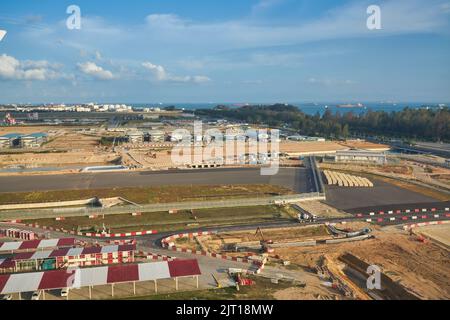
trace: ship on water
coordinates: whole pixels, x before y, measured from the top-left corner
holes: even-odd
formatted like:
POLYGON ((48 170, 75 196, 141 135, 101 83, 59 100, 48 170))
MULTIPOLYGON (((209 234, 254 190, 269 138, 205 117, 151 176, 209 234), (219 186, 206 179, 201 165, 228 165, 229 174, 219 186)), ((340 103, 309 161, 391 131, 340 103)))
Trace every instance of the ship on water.
POLYGON ((342 104, 336 106, 339 108, 364 108, 365 106, 363 104, 359 103, 355 104, 342 104))

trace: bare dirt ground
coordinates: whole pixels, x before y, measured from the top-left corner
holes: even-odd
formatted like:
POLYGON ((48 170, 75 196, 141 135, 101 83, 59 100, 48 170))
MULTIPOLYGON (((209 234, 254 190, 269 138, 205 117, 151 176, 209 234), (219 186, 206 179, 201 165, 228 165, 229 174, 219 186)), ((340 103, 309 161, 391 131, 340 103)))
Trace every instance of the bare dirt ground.
POLYGON ((110 164, 118 161, 118 157, 115 153, 108 152, 100 146, 100 136, 90 135, 79 131, 79 127, 47 127, 10 127, 0 128, 0 134, 2 134, 14 132, 24 134, 35 132, 43 132, 49 135, 48 142, 44 144, 39 148, 24 152, 20 149, 7 151, 18 151, 0 155, 0 167, 24 166, 28 168, 44 167, 79 166, 101 165, 110 164))
POLYGON ((442 244, 448 248, 450 248, 450 224, 446 224, 442 225, 433 225, 422 227, 420 227, 413 230, 417 234, 422 234, 426 236, 426 237, 436 241, 441 244, 442 244))
MULTIPOLYGON (((292 228, 268 229, 266 230, 262 229, 264 239, 273 241, 276 243, 311 240, 316 239, 330 238, 331 237, 327 229, 323 224, 318 226, 307 226, 292 228)), ((258 243, 261 241, 261 235, 256 234, 256 228, 255 231, 221 233, 216 235, 203 236, 198 238, 211 252, 220 252, 225 246, 229 244, 246 242, 247 243, 253 242, 258 243)), ((185 245, 194 247, 198 244, 195 239, 189 240, 185 239, 181 240, 185 245)))
POLYGON ((348 140, 345 142, 340 142, 340 144, 346 147, 353 149, 363 149, 367 150, 378 151, 389 150, 390 148, 389 146, 381 144, 378 144, 366 141, 360 140, 348 140))
POLYGON ((73 151, 75 152, 59 153, 30 153, 22 154, 0 155, 0 167, 18 166, 19 165, 29 167, 38 167, 53 166, 55 167, 77 165, 83 166, 98 165, 112 163, 118 158, 112 154, 90 153, 79 151, 73 151))
MULTIPOLYGON (((425 244, 418 241, 416 236, 410 236, 402 230, 391 227, 382 229, 378 227, 370 226, 374 231, 375 239, 359 242, 353 242, 336 245, 324 245, 306 248, 277 249, 275 253, 297 265, 309 268, 315 267, 323 255, 326 255, 335 261, 343 254, 348 252, 371 264, 378 265, 386 275, 397 281, 407 289, 422 299, 450 299, 450 256, 448 251, 431 243, 425 244)), ((369 226, 365 223, 354 223, 344 226, 355 229, 369 226)))
POLYGON ((280 153, 297 154, 302 153, 309 154, 307 153, 328 152, 332 152, 340 150, 346 150, 349 148, 337 143, 329 141, 323 142, 302 142, 282 141, 280 144, 280 153))

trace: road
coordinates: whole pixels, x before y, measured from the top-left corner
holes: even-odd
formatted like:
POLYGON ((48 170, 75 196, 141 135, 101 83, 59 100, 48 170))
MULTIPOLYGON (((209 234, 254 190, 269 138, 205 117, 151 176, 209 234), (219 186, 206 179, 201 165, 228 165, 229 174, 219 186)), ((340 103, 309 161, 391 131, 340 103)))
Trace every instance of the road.
POLYGON ((278 174, 274 176, 261 176, 259 168, 221 168, 219 169, 187 170, 160 172, 146 172, 139 171, 99 173, 92 174, 80 173, 76 174, 13 176, 0 176, 0 193, 11 192, 27 192, 42 191, 86 189, 93 189, 127 187, 148 187, 178 185, 221 185, 244 184, 269 184, 283 186, 289 188, 298 193, 304 193, 311 189, 308 182, 307 173, 307 169, 303 168, 281 168, 278 174))

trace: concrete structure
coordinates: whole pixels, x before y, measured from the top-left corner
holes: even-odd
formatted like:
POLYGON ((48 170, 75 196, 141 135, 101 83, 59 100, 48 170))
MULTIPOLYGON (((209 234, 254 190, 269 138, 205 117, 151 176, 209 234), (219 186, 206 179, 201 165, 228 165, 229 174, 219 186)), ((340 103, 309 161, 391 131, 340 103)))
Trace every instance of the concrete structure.
POLYGON ((3 140, 2 145, 8 145, 8 147, 15 147, 20 146, 20 142, 22 135, 17 133, 9 133, 11 134, 7 134, 0 137, 1 140, 3 140))
POLYGON ((152 130, 148 132, 149 141, 152 142, 161 142, 165 141, 165 134, 163 131, 157 130, 152 130))
POLYGON ((48 137, 48 135, 44 133, 33 133, 33 134, 21 136, 20 141, 20 143, 21 147, 26 148, 37 148, 47 141, 48 137))
POLYGON ((351 150, 349 151, 337 151, 335 156, 335 162, 366 162, 380 164, 387 164, 387 158, 385 153, 373 152, 361 150, 351 150))
POLYGON ((129 131, 128 133, 127 131, 126 137, 127 137, 129 142, 132 143, 140 143, 144 142, 144 135, 142 131, 129 131))
POLYGON ((0 149, 2 149, 9 148, 10 146, 10 140, 7 138, 2 136, 1 138, 0 136, 0 149))
POLYGON ((300 141, 317 142, 325 142, 326 140, 325 138, 319 137, 313 137, 297 135, 293 135, 295 136, 290 136, 286 137, 286 140, 291 141, 300 141))
POLYGON ((450 159, 446 159, 445 162, 446 167, 449 167, 450 169, 450 159))

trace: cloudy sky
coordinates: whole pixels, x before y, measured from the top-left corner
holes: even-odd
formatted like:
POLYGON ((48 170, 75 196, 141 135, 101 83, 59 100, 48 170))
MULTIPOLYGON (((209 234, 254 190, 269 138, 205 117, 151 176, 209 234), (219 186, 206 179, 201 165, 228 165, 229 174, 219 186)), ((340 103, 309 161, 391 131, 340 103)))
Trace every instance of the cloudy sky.
POLYGON ((130 103, 183 102, 246 102, 361 101, 450 102, 450 0, 352 0, 348 1, 304 0, 73 0, 29 0, 11 1, 0 2, 0 28, 8 32, 0 44, 0 103, 41 102, 126 102, 130 103), (81 30, 69 30, 66 25, 68 5, 77 4, 81 10, 81 30), (368 30, 367 25, 367 7, 373 3, 381 8, 381 30, 368 30))

